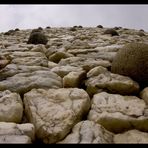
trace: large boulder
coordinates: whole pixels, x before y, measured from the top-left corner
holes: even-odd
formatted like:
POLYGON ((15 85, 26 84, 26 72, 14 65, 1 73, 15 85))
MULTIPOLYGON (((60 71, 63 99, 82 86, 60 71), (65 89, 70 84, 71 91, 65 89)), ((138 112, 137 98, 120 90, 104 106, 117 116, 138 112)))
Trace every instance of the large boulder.
POLYGON ((73 88, 63 88, 59 89, 50 89, 46 90, 42 89, 33 89, 29 92, 25 94, 24 95, 25 113, 29 122, 33 123, 35 127, 36 131, 36 135, 38 139, 42 140, 45 143, 55 143, 61 140, 70 132, 72 128, 77 122, 81 121, 84 116, 88 113, 90 106, 90 99, 88 95, 83 89, 73 88))
POLYGON ((148 44, 140 43, 131 43, 127 45, 126 45, 121 49, 118 52, 113 61, 111 69, 112 72, 115 73, 131 77, 133 79, 138 82, 142 85, 144 85, 148 84, 148 49, 148 44))
POLYGON ((138 83, 132 80, 131 78, 116 74, 114 74, 110 72, 105 68, 101 66, 99 66, 90 70, 87 74, 88 79, 85 82, 85 83, 87 87, 86 91, 91 95, 92 95, 99 92, 106 91, 112 93, 116 93, 125 95, 134 94, 138 93, 140 87, 139 87, 138 83))
POLYGON ((25 93, 30 90, 34 88, 61 88, 62 86, 62 80, 58 75, 54 73, 49 71, 39 70, 37 71, 29 72, 19 73, 11 77, 9 77, 2 81, 0 81, 0 88, 1 92, 3 90, 9 89, 8 90, 22 94, 25 93))
POLYGON ((12 59, 11 63, 16 64, 22 65, 35 66, 42 66, 47 67, 48 65, 48 60, 44 53, 38 52, 26 52, 16 51, 18 52, 13 52, 11 55, 12 59))
POLYGON ((86 121, 82 121, 78 123, 73 127, 72 132, 73 133, 71 133, 63 140, 57 143, 65 144, 63 143, 69 143, 78 144, 87 143, 89 144, 94 143, 98 144, 113 143, 113 138, 114 134, 108 131, 102 126, 101 125, 94 122, 93 121, 85 120, 86 121))
POLYGON ((88 120, 90 120, 100 124, 106 128, 108 130, 115 133, 120 133, 131 129, 135 129, 147 132, 148 130, 148 118, 147 107, 144 101, 135 96, 123 96, 116 94, 109 94, 105 92, 103 92, 94 95, 92 100, 91 109, 88 115, 88 120))
POLYGON ((12 64, 8 64, 6 67, 0 70, 0 80, 3 80, 7 78, 7 77, 11 77, 15 75, 16 74, 30 72, 31 74, 31 72, 43 70, 44 71, 49 71, 49 68, 41 66, 31 65, 33 66, 26 65, 12 64))

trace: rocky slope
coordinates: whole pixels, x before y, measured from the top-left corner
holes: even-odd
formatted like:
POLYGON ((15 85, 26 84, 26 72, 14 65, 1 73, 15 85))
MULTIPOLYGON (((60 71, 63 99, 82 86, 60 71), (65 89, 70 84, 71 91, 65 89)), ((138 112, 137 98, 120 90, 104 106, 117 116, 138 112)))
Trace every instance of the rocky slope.
POLYGON ((144 88, 130 77, 117 74, 111 73, 111 68, 112 62, 117 53, 122 47, 128 43, 148 43, 148 34, 147 32, 119 27, 114 28, 118 34, 104 33, 109 28, 95 27, 76 27, 73 29, 68 27, 62 28, 53 28, 47 27, 41 31, 47 36, 48 41, 46 45, 42 44, 27 44, 32 29, 10 31, 6 33, 0 33, 0 56, 7 56, 11 57, 11 61, 5 67, 0 70, 0 143, 43 143, 47 144, 56 143, 140 143, 148 143, 148 87, 144 88))

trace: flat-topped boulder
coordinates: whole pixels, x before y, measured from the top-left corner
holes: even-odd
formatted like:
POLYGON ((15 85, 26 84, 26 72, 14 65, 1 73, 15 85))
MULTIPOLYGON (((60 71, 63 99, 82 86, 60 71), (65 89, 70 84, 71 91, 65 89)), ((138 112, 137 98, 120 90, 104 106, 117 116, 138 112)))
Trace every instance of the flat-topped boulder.
POLYGON ((94 95, 92 100, 91 109, 88 115, 88 120, 90 120, 100 124, 108 130, 115 133, 120 133, 131 129, 135 129, 147 132, 148 130, 148 125, 147 127, 148 122, 147 107, 144 101, 144 100, 141 99, 135 96, 122 96, 118 94, 111 94, 104 92, 102 92, 94 95))
POLYGON ((2 81, 0 81, 0 90, 2 91, 4 90, 8 90, 22 94, 25 93, 34 88, 61 88, 62 86, 62 79, 55 73, 49 71, 39 70, 38 71, 30 72, 19 73, 11 77, 9 77, 2 81))
POLYGON ((114 74, 110 72, 105 68, 100 66, 99 66, 90 70, 87 74, 88 79, 87 79, 85 83, 87 87, 86 91, 91 95, 92 95, 99 92, 105 91, 111 93, 115 93, 125 95, 135 94, 139 92, 139 88, 140 88, 139 84, 131 79, 130 77, 123 76, 118 74, 114 74))
POLYGON ((83 69, 88 71, 95 67, 100 66, 106 67, 110 67, 111 65, 112 64, 108 61, 100 59, 96 59, 96 61, 94 58, 90 58, 74 57, 69 57, 71 58, 61 59, 61 61, 59 63, 60 66, 70 65, 71 66, 79 67, 83 68, 83 69))

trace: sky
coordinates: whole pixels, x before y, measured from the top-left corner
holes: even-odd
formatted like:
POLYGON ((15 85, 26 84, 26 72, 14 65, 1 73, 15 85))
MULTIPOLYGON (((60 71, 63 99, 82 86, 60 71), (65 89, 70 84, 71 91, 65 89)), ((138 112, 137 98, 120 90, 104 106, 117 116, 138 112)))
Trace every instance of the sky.
POLYGON ((75 25, 81 25, 85 27, 96 27, 97 25, 101 25, 105 27, 112 27, 119 26, 127 28, 136 29, 143 29, 148 32, 148 5, 113 5, 106 5, 108 4, 102 5, 97 4, 91 5, 86 4, 82 5, 67 5, 69 4, 62 5, 54 4, 56 5, 51 4, 47 5, 16 5, 10 4, 12 5, 0 5, 0 32, 4 32, 13 29, 17 28, 22 29, 32 29, 40 27, 44 28, 48 26, 53 27, 71 27, 75 25))

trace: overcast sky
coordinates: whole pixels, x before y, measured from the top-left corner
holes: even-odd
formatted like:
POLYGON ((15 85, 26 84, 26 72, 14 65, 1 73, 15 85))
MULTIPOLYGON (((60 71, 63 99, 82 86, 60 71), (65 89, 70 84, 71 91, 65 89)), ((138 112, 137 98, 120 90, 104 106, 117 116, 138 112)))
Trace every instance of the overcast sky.
POLYGON ((148 32, 148 5, 94 5, 90 5, 86 4, 82 5, 52 5, 54 4, 49 5, 45 4, 47 5, 0 5, 0 32, 6 31, 10 29, 20 28, 21 29, 30 29, 39 27, 43 27, 43 28, 48 26, 55 27, 64 27, 76 25, 95 27, 100 24, 104 26, 105 27, 112 27, 119 26, 128 28, 139 29, 143 29, 148 32))

